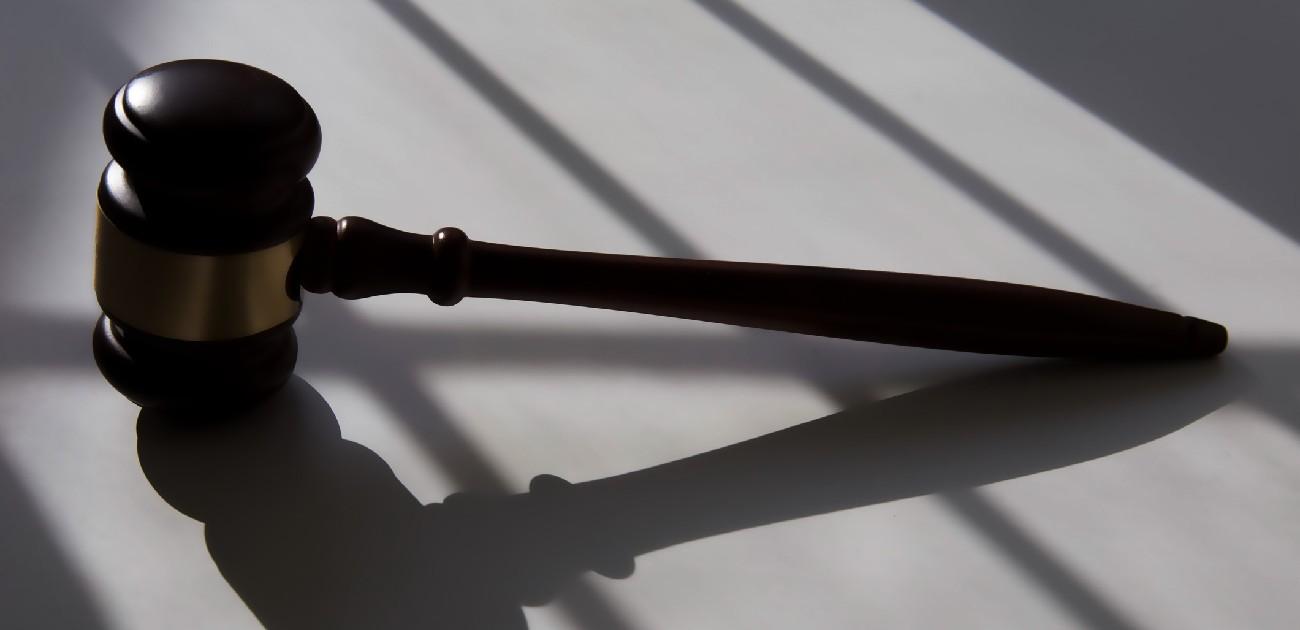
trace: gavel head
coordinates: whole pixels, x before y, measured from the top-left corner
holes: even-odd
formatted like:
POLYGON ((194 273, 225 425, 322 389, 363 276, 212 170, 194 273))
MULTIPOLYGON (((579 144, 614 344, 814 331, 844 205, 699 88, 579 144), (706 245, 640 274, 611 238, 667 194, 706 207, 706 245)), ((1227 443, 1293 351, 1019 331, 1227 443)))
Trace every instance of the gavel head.
POLYGON ((140 72, 115 93, 103 113, 104 137, 112 157, 99 182, 95 259, 95 293, 104 312, 93 333, 95 361, 108 381, 134 403, 151 408, 224 408, 247 404, 276 391, 292 372, 297 353, 292 325, 301 307, 290 269, 313 209, 313 191, 306 177, 319 154, 322 133, 315 113, 293 88, 275 76, 243 64, 213 60, 185 60, 162 64, 140 72))

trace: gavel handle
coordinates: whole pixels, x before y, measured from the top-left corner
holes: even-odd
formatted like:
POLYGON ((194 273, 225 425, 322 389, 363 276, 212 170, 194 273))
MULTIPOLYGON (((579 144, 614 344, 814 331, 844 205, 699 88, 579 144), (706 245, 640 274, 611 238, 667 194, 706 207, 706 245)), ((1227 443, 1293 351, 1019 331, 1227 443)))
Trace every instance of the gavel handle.
POLYGON ((432 236, 402 232, 362 218, 331 219, 318 216, 307 231, 294 271, 302 287, 315 293, 331 292, 346 299, 393 293, 422 293, 438 304, 451 305, 468 296, 546 302, 643 313, 822 336, 972 352, 1030 356, 1143 359, 1208 357, 1220 353, 1227 344, 1227 331, 1219 324, 1155 309, 1072 292, 991 281, 914 274, 802 266, 679 259, 563 251, 471 241, 457 228, 444 228, 432 236))

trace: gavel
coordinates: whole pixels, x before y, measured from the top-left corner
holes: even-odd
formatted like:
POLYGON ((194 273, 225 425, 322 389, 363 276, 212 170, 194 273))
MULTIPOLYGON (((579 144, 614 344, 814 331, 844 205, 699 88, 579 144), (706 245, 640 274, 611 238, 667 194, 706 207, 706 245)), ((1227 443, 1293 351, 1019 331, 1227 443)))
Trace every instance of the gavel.
POLYGON ((179 60, 155 66, 136 74, 111 97, 103 116, 104 139, 112 158, 99 179, 94 288, 103 313, 93 334, 94 359, 107 380, 131 401, 145 408, 225 409, 254 403, 280 388, 292 373, 298 350, 292 326, 301 309, 300 290, 353 299, 391 293, 421 293, 437 304, 450 307, 466 297, 513 299, 626 311, 844 339, 991 354, 1092 359, 1186 359, 1216 356, 1227 346, 1227 329, 1209 321, 1090 295, 994 281, 892 272, 562 251, 475 241, 451 226, 429 235, 407 233, 358 217, 313 217, 314 194, 307 177, 321 150, 321 128, 314 110, 290 85, 267 71, 223 60, 179 60))

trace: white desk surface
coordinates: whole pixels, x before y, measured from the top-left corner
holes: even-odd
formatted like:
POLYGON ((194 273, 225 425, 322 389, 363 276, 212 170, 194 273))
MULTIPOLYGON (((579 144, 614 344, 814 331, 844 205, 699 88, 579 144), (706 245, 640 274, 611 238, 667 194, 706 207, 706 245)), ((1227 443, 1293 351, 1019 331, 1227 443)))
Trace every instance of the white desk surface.
MULTIPOLYGON (((1300 197, 1300 100, 1293 68, 1300 15, 1283 3, 1095 2, 1072 8, 981 11, 958 2, 460 2, 177 2, 49 0, 9 4, 0 20, 0 179, 0 506, 0 625, 11 628, 202 628, 365 626, 585 628, 1295 628, 1300 610, 1300 424, 1296 376, 1300 361, 1300 230, 1289 210, 1300 197), (481 300, 441 309, 416 296, 352 303, 313 296, 297 328, 302 350, 289 412, 320 431, 288 445, 284 458, 168 443, 124 400, 103 382, 90 359, 92 192, 107 157, 99 132, 101 108, 113 90, 143 66, 187 56, 229 58, 271 70, 297 87, 322 119, 325 147, 312 176, 321 215, 361 214, 410 231, 457 225, 475 239, 546 247, 898 270, 1024 282, 1130 299, 1226 323, 1233 345, 1221 361, 1181 366, 1070 366, 747 331, 724 326, 554 306, 481 300), (492 540, 415 510, 429 529, 338 543, 337 522, 382 522, 388 494, 431 505, 456 492, 520 493, 543 472, 579 482, 634 472, 798 425, 814 437, 782 443, 754 462, 679 480, 683 501, 660 504, 628 538, 710 519, 721 533, 641 554, 626 580, 585 573, 542 607, 493 600, 495 584, 536 567, 483 562, 455 542, 492 540), (282 469, 291 490, 331 497, 300 512, 247 478, 305 460, 323 465, 312 474, 282 469)), ((498 520, 490 535, 529 537, 498 520)))

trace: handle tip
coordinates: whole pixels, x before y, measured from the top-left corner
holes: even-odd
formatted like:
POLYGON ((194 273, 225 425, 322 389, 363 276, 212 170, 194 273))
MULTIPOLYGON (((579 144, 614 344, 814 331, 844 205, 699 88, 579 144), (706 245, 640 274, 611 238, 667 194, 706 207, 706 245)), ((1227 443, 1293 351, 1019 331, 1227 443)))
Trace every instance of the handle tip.
POLYGON ((1216 323, 1189 316, 1184 318, 1188 324, 1186 350, 1191 357, 1211 357, 1222 353, 1228 344, 1228 333, 1225 327, 1216 323))

